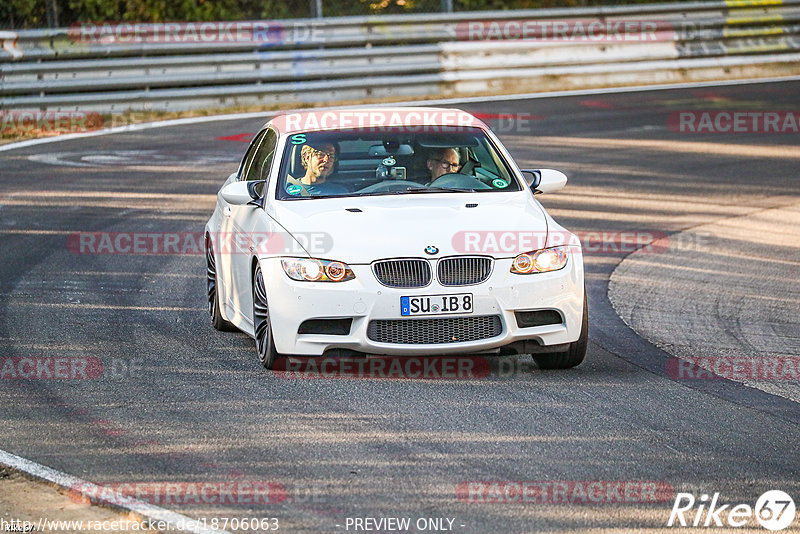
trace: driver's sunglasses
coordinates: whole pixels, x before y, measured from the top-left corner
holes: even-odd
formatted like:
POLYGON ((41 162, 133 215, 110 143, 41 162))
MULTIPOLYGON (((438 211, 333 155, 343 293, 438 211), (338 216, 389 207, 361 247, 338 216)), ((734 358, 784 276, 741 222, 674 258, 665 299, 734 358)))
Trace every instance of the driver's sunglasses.
POLYGON ((450 162, 439 159, 438 159, 433 160, 439 162, 442 167, 443 168, 453 170, 458 170, 462 167, 460 163, 450 163, 450 162))
POLYGON ((316 149, 316 148, 311 147, 311 156, 315 156, 321 159, 324 157, 327 160, 332 160, 336 158, 336 153, 331 153, 316 149))

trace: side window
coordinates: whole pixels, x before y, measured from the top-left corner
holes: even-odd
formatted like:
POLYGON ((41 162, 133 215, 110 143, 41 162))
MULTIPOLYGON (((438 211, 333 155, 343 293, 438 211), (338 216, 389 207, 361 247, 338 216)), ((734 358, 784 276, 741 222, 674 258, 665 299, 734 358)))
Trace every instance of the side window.
POLYGON ((263 137, 260 145, 255 152, 255 155, 249 168, 246 172, 245 178, 247 181, 264 180, 268 179, 277 143, 277 135, 274 130, 268 129, 263 137))
POLYGON ((485 145, 481 143, 477 146, 473 148, 473 152, 481 164, 481 167, 497 176, 501 176, 501 173, 498 168, 495 160, 491 152, 487 149, 485 145))
POLYGON ((238 180, 244 180, 245 173, 246 173, 256 153, 258 146, 265 134, 266 130, 262 130, 255 136, 248 149, 238 171, 238 180))

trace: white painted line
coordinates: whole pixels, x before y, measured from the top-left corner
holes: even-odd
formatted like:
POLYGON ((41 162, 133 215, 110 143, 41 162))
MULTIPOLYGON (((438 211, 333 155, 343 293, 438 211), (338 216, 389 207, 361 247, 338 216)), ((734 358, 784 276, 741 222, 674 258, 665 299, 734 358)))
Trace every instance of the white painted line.
MULTIPOLYGON (((692 82, 635 86, 557 91, 508 95, 500 95, 485 97, 467 97, 420 101, 419 104, 426 103, 430 105, 442 105, 451 104, 508 101, 590 95, 622 93, 694 88, 753 84, 800 81, 800 76, 729 80, 692 82)), ((402 103, 386 104, 387 105, 403 105, 402 103)))
POLYGON ((78 133, 35 139, 0 145, 0 152, 42 144, 120 133, 140 131, 155 128, 191 124, 262 117, 268 117, 276 115, 275 111, 268 112, 257 112, 193 117, 145 123, 133 124, 83 133, 78 133))
POLYGON ((141 131, 155 128, 231 120, 235 120, 261 117, 266 118, 282 113, 305 110, 353 109, 363 107, 426 106, 508 101, 592 95, 709 87, 800 81, 800 76, 779 77, 665 84, 572 90, 488 96, 465 97, 371 104, 306 108, 259 112, 203 116, 128 125, 83 133, 78 133, 35 139, 0 145, 0 152, 13 150, 43 144, 112 134, 141 131))
POLYGON ((145 519, 151 521, 165 522, 169 524, 169 530, 174 530, 199 534, 231 534, 226 531, 204 528, 200 522, 183 515, 126 496, 115 491, 109 498, 97 497, 111 493, 109 488, 102 488, 73 476, 50 468, 0 449, 0 463, 38 479, 53 483, 64 489, 79 493, 86 498, 113 508, 133 512, 145 519))

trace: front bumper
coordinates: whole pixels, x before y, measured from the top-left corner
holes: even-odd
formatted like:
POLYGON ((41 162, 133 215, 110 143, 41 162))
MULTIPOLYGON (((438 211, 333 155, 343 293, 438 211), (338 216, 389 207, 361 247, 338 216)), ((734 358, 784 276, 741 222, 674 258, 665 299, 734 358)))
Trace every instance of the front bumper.
POLYGON ((435 280, 425 288, 400 289, 383 286, 375 278, 370 265, 351 265, 356 279, 341 283, 301 282, 292 280, 283 272, 279 258, 266 258, 261 260, 270 307, 271 323, 276 348, 279 353, 318 356, 331 349, 347 349, 371 354, 392 355, 410 355, 476 353, 495 350, 518 341, 530 340, 542 346, 559 345, 576 341, 580 335, 584 294, 583 265, 581 253, 577 250, 571 254, 566 267, 559 271, 526 275, 510 274, 511 259, 496 259, 489 280, 477 285, 456 287, 442 286, 435 280), (432 344, 381 343, 368 338, 367 329, 371 320, 464 317, 454 314, 409 318, 401 316, 400 301, 403 296, 452 294, 472 293, 474 301, 472 316, 499 315, 502 326, 502 332, 494 337, 472 341, 432 344), (298 330, 302 322, 311 319, 352 318, 349 335, 299 334, 298 330), (557 310, 563 318, 562 324, 519 328, 514 311, 557 310))

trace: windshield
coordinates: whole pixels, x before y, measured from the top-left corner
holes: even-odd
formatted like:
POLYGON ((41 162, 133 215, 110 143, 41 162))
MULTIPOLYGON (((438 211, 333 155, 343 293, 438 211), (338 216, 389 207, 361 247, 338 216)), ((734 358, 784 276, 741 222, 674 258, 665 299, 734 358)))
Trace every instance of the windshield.
POLYGON ((276 196, 280 199, 304 199, 324 197, 342 197, 442 193, 521 191, 520 183, 513 176, 508 165, 482 129, 473 127, 436 127, 436 131, 420 132, 421 127, 378 132, 373 129, 356 129, 300 133, 289 136, 284 151, 276 196))

